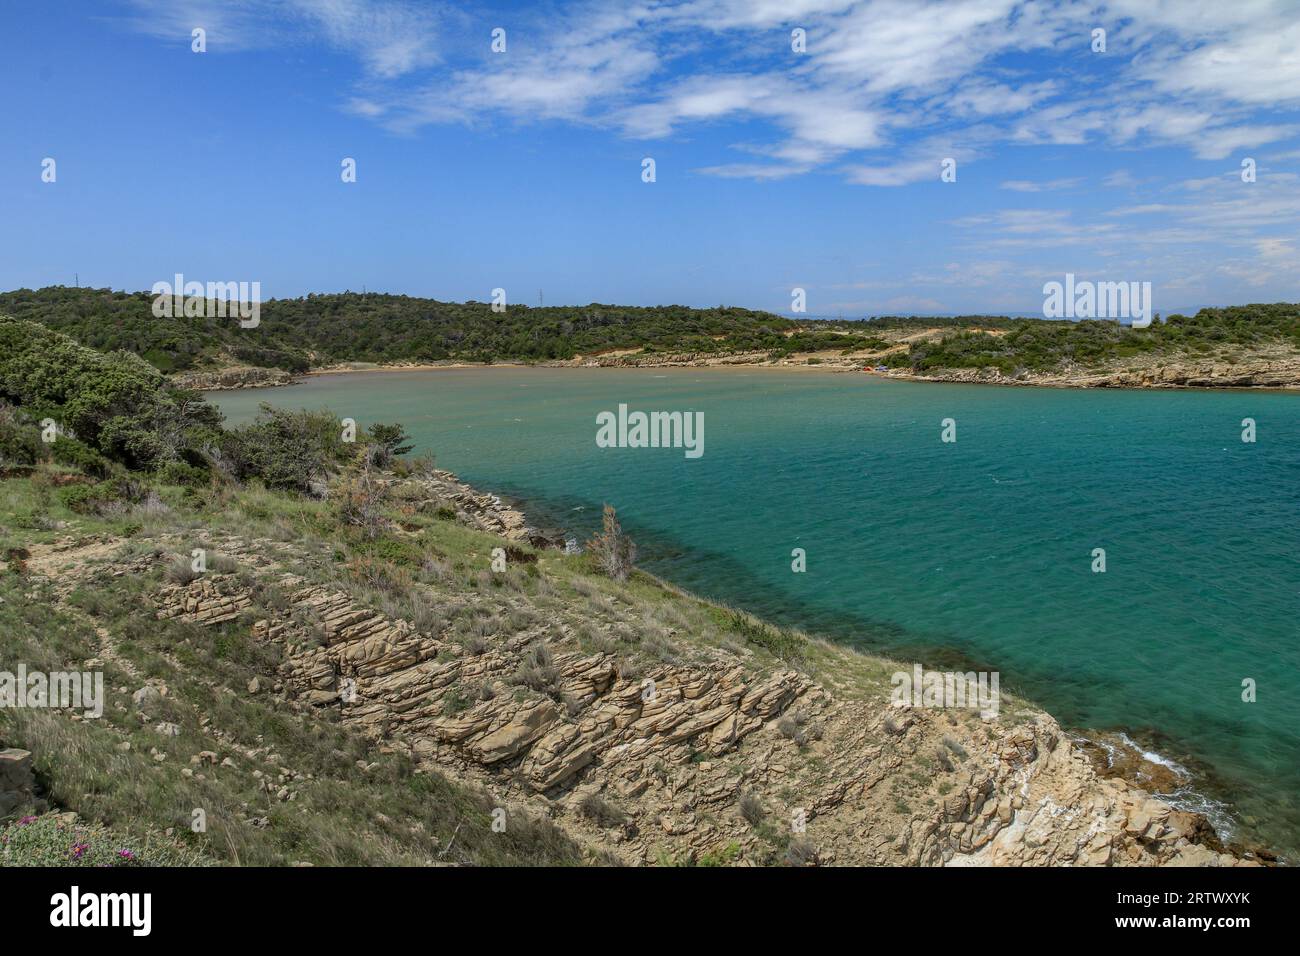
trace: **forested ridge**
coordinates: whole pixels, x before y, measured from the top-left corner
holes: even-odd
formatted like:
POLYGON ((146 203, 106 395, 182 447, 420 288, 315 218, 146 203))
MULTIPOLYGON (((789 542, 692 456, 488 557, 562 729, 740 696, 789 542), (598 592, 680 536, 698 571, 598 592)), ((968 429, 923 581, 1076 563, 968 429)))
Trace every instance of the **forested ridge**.
MULTIPOLYGON (((1172 360, 1191 360, 1220 356, 1231 362, 1236 356, 1271 347, 1300 352, 1300 304, 1277 303, 1201 309, 1195 316, 1172 315, 1145 328, 1135 328, 1112 321, 1097 320, 1079 321, 974 317, 935 338, 911 344, 907 351, 888 356, 888 364, 921 372, 944 368, 995 368, 1006 374, 1049 371, 1066 366, 1092 368, 1148 353, 1172 360)), ((890 321, 933 322, 919 319, 890 321)))
POLYGON ((454 303, 400 295, 344 292, 262 302, 258 327, 247 330, 230 318, 155 318, 152 293, 61 287, 0 293, 0 313, 41 323, 98 350, 124 349, 138 354, 164 371, 181 371, 217 362, 222 355, 247 364, 296 371, 341 362, 556 360, 613 349, 689 352, 755 351, 790 352, 842 346, 843 337, 830 332, 800 332, 800 324, 770 313, 731 307, 696 309, 676 305, 634 307, 599 304, 537 308, 510 304, 504 312, 494 312, 487 302, 454 303))
POLYGON ((912 317, 885 316, 861 320, 794 320, 766 312, 723 306, 703 310, 676 305, 641 307, 598 304, 536 308, 516 304, 496 313, 487 302, 455 303, 402 295, 345 292, 265 301, 257 328, 242 328, 236 318, 155 317, 152 293, 61 287, 0 293, 0 313, 40 323, 99 351, 125 350, 167 373, 239 364, 297 372, 344 362, 553 361, 617 350, 640 350, 646 353, 762 353, 771 360, 808 352, 883 353, 874 361, 920 373, 942 368, 995 368, 1007 374, 1065 367, 1093 367, 1151 352, 1172 360, 1244 353, 1269 348, 1300 350, 1300 304, 1277 303, 1201 309, 1195 316, 1171 315, 1142 330, 1110 321, 1058 321, 1000 316, 912 317))

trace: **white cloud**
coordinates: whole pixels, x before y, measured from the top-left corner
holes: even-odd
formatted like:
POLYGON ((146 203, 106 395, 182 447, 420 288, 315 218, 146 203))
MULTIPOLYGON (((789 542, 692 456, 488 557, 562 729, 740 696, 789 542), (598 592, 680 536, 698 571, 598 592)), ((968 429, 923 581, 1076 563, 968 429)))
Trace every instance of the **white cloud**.
POLYGON ((1001 189, 1027 193, 1036 193, 1046 191, 1052 191, 1071 188, 1080 184, 1083 179, 1076 177, 1045 181, 1011 180, 1003 181, 1000 185, 1001 189))
MULTIPOLYGON (((602 126, 639 140, 685 135, 701 124, 744 123, 756 128, 741 150, 772 161, 714 164, 701 172, 769 180, 838 164, 849 182, 891 186, 930 178, 930 143, 941 137, 983 157, 1012 145, 1103 145, 1125 149, 1173 145, 1203 159, 1221 159, 1294 137, 1300 126, 1276 112, 1300 108, 1300 18, 1287 0, 840 0, 635 0, 618 6, 592 0, 513 16, 507 55, 490 54, 486 26, 442 5, 393 0, 132 0, 135 26, 156 36, 183 39, 200 19, 208 26, 212 49, 238 48, 304 37, 353 54, 362 66, 357 89, 339 93, 344 110, 402 130, 443 123, 527 122, 541 118, 602 126), (1090 53, 1090 30, 1099 23, 1108 26, 1108 52, 1090 53), (807 53, 791 52, 788 33, 795 25, 807 31, 807 53)), ((1030 180, 1016 179, 1005 188, 1031 191, 1030 180)), ((1116 173, 1107 185, 1132 187, 1116 173)))
POLYGON ((217 54, 314 40, 357 56, 368 74, 388 80, 438 63, 437 28, 450 14, 440 5, 389 0, 128 0, 136 12, 127 19, 136 29, 161 39, 188 44, 192 29, 201 26, 207 33, 208 53, 217 54))
POLYGON ((774 164, 736 163, 697 168, 694 172, 722 178, 734 178, 764 181, 782 179, 808 172, 809 166, 799 166, 774 164))

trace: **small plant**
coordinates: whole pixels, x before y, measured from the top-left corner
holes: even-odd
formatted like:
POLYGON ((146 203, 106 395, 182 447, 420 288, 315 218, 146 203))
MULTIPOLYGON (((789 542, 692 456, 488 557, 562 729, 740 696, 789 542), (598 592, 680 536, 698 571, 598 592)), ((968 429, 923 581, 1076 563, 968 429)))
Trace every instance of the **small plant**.
POLYGON ((358 557, 349 563, 349 570, 353 578, 360 583, 377 591, 398 595, 403 594, 412 586, 413 580, 410 572, 389 562, 369 557, 358 557))
POLYGON ((359 529, 363 537, 370 541, 378 538, 388 527, 390 523, 384 512, 389 498, 388 489, 373 475, 370 458, 362 453, 356 473, 342 482, 336 492, 338 499, 336 507, 339 518, 346 524, 359 529))
POLYGON ((821 739, 822 731, 820 727, 811 723, 808 715, 802 711, 795 711, 785 715, 778 721, 777 726, 778 731, 793 742, 801 749, 807 747, 811 741, 821 739))
POLYGON ((179 556, 169 561, 164 570, 164 576, 167 581, 183 586, 187 585, 199 577, 200 573, 194 570, 191 561, 183 556, 179 556))
POLYGON ((444 713, 451 715, 459 714, 470 708, 474 702, 459 687, 453 686, 443 696, 444 713))
POLYGON ((603 509, 602 526, 602 533, 592 537, 588 543, 587 548, 602 573, 615 580, 622 581, 626 580, 632 569, 636 558, 635 544, 622 530, 613 506, 606 504, 603 509))
POLYGON ((791 631, 780 629, 742 612, 733 610, 726 612, 725 622, 729 629, 742 636, 747 643, 764 648, 780 659, 789 662, 799 662, 805 657, 807 650, 807 641, 801 636, 791 631))
POLYGON ((373 424, 369 430, 373 442, 367 456, 377 467, 385 468, 391 465, 395 457, 404 455, 413 449, 413 445, 409 444, 409 438, 400 424, 373 424))
POLYGON ((807 738, 799 722, 790 715, 785 715, 778 720, 777 727, 778 732, 793 742, 801 749, 807 745, 807 738))
POLYGON ((596 793, 589 793, 581 799, 578 809, 581 814, 606 829, 620 826, 626 821, 627 817, 625 813, 613 804, 596 793))
POLYGON ((759 797, 752 792, 748 791, 741 794, 738 804, 741 815, 751 826, 756 827, 760 825, 766 815, 766 811, 759 797))
POLYGON ((784 857, 784 861, 787 866, 802 867, 819 864, 819 859, 816 846, 810 839, 803 836, 797 836, 789 842, 784 857))
POLYGON ((239 564, 233 557, 223 554, 213 554, 209 556, 207 564, 209 571, 222 574, 233 573, 239 569, 239 564))
POLYGON ((741 846, 735 842, 721 844, 699 856, 695 864, 700 867, 717 867, 726 866, 738 859, 741 853, 741 846))
POLYGON ((514 676, 513 682, 527 687, 538 692, 553 695, 558 692, 558 670, 554 664, 552 656, 545 643, 534 646, 520 665, 514 676))

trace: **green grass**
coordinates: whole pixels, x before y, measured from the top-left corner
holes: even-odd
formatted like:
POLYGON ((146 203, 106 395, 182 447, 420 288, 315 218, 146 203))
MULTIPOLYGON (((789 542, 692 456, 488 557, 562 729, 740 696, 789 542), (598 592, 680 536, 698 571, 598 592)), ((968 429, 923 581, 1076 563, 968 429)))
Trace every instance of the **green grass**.
POLYGON ((79 867, 190 866, 211 865, 211 860, 200 850, 159 834, 149 834, 138 840, 123 840, 120 835, 101 824, 66 821, 54 813, 37 817, 25 817, 0 826, 0 866, 79 867))
POLYGON ((287 710, 267 697, 228 692, 258 676, 265 686, 273 681, 278 648, 249 638, 246 619, 211 630, 177 621, 156 621, 141 611, 149 591, 160 582, 152 576, 103 577, 70 596, 70 608, 60 608, 48 592, 11 573, 0 578, 0 659, 25 661, 31 670, 83 669, 93 625, 106 628, 117 640, 123 663, 103 662, 107 703, 102 719, 74 721, 51 709, 0 711, 0 742, 33 751, 37 779, 54 805, 74 810, 90 823, 108 826, 123 845, 139 845, 160 830, 173 829, 180 850, 218 862, 266 865, 308 862, 320 865, 409 865, 443 861, 482 864, 574 864, 585 859, 581 849, 548 822, 513 813, 505 833, 491 832, 493 800, 483 792, 455 784, 436 773, 419 773, 406 757, 376 753, 371 743, 322 713, 287 710), (147 677, 165 682, 170 692, 141 722, 129 695, 147 677), (282 801, 266 791, 254 771, 275 782, 281 769, 290 770, 295 801, 282 801), (234 767, 192 766, 189 759, 204 750, 231 757, 234 767), (164 736, 154 728, 163 721, 180 725, 180 736, 164 736), (190 829, 197 809, 206 817, 205 833, 190 829), (159 763, 151 752, 168 755, 159 763))

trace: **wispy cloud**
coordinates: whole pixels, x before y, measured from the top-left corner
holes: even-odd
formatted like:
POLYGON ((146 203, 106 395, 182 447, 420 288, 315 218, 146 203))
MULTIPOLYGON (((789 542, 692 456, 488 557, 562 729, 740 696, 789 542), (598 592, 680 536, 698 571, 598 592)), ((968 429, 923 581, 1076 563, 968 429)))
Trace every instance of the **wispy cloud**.
MULTIPOLYGON (((701 124, 742 123, 763 125, 769 138, 748 143, 749 159, 698 167, 706 175, 774 180, 837 163, 851 183, 887 187, 931 177, 941 157, 918 148, 916 142, 946 138, 973 160, 997 145, 1179 146, 1209 160, 1294 137, 1300 126, 1271 115, 1279 107, 1300 108, 1300 20, 1285 0, 1038 0, 684 0, 674 4, 585 2, 512 17, 508 53, 490 55, 486 26, 448 36, 446 22, 466 19, 441 6, 397 0, 133 0, 135 27, 172 38, 203 22, 217 47, 239 48, 297 35, 349 52, 361 63, 359 88, 339 95, 345 110, 407 132, 429 124, 557 120, 608 127, 629 138, 653 140, 682 134, 701 124), (1108 30, 1106 53, 1091 52, 1091 30, 1100 24, 1108 30), (805 30, 806 50, 792 50, 790 30, 805 30)), ((1008 180, 1005 188, 1022 191, 1064 188, 1022 180, 1008 180)))
POLYGON ((439 63, 438 38, 440 25, 453 15, 450 8, 440 5, 392 0, 128 0, 133 10, 127 21, 137 29, 155 37, 187 45, 193 28, 202 28, 207 34, 208 52, 216 54, 283 45, 319 42, 357 57, 367 75, 389 80, 439 63))
POLYGON ((1034 193, 1072 188, 1084 181, 1079 177, 1070 177, 1044 181, 1014 180, 1003 181, 1000 185, 1000 189, 1026 193, 1034 193))

